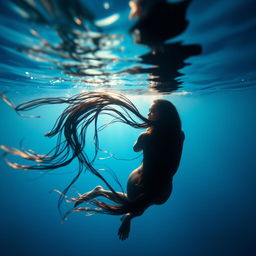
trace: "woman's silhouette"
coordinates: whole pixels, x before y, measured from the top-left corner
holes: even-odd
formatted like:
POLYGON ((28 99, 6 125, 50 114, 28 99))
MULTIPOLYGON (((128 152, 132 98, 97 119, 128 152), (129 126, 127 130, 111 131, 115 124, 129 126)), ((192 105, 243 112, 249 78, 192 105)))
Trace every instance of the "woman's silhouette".
POLYGON ((156 100, 152 104, 147 118, 141 115, 137 108, 125 97, 119 94, 96 92, 85 92, 70 98, 43 98, 30 101, 15 106, 3 95, 0 96, 13 108, 18 112, 32 109, 45 104, 68 104, 68 106, 59 117, 52 130, 45 135, 50 137, 58 135, 57 145, 46 155, 40 155, 30 150, 30 151, 24 149, 20 150, 6 146, 0 146, 3 150, 14 155, 40 163, 33 165, 21 165, 16 163, 12 163, 6 159, 7 163, 14 168, 23 169, 29 169, 46 170, 55 169, 67 165, 74 159, 78 159, 79 165, 78 173, 70 184, 61 194, 59 204, 61 203, 71 185, 77 180, 83 170, 88 170, 103 180, 109 190, 105 190, 101 186, 97 186, 95 189, 76 198, 67 197, 75 202, 73 209, 66 213, 65 217, 72 212, 95 212, 114 215, 123 215, 122 222, 118 233, 121 240, 126 239, 129 235, 131 219, 142 214, 150 206, 154 204, 162 204, 168 200, 172 190, 172 179, 178 168, 181 156, 184 138, 184 134, 181 128, 181 122, 177 110, 171 102, 164 100, 156 100), (127 193, 117 192, 93 166, 94 159, 95 161, 99 149, 98 132, 108 125, 98 127, 98 118, 100 114, 104 114, 114 117, 111 123, 116 122, 125 123, 135 128, 147 128, 146 131, 140 134, 133 148, 136 152, 143 151, 143 161, 141 166, 140 166, 130 174, 127 185, 127 193), (86 153, 86 130, 91 123, 95 126, 94 132, 95 154, 93 158, 89 159, 86 153), (115 204, 111 204, 95 199, 100 196, 108 199, 115 204), (85 202, 89 203, 91 207, 80 207, 79 205, 85 202), (135 121, 139 118, 142 122, 135 121))

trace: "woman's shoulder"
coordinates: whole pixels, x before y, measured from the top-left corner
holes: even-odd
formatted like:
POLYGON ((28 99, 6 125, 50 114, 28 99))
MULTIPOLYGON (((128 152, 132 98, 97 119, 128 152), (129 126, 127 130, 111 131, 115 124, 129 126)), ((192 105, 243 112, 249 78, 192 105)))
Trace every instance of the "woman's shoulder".
POLYGON ((139 139, 141 136, 141 138, 145 138, 150 136, 151 134, 150 130, 147 130, 143 132, 139 135, 139 139))
POLYGON ((151 135, 149 131, 144 131, 146 132, 142 132, 138 137, 138 142, 142 143, 146 143, 144 142, 148 141, 148 139, 150 136, 151 135))

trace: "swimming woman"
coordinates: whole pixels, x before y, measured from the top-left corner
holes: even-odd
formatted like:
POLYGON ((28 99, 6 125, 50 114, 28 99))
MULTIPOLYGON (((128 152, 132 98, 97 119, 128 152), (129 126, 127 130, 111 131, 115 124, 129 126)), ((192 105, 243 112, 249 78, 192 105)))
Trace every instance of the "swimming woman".
POLYGON ((184 138, 184 134, 181 128, 181 122, 177 110, 171 102, 164 100, 156 100, 151 106, 149 111, 148 118, 142 116, 134 105, 124 96, 119 94, 96 92, 85 92, 70 98, 45 98, 29 101, 15 106, 2 94, 2 98, 13 108, 18 112, 32 109, 41 105, 48 104, 60 104, 65 103, 69 105, 60 116, 57 121, 51 132, 45 135, 50 137, 58 134, 58 142, 55 148, 51 151, 52 155, 40 155, 32 151, 28 151, 24 149, 20 150, 11 147, 0 146, 6 152, 40 163, 35 165, 22 165, 5 160, 12 168, 25 169, 31 169, 44 170, 55 169, 66 165, 76 158, 79 162, 79 168, 78 173, 68 187, 61 193, 61 197, 59 203, 62 201, 71 185, 78 179, 83 169, 87 169, 100 178, 110 190, 105 190, 100 186, 76 198, 67 197, 75 202, 73 209, 67 213, 84 211, 87 212, 96 212, 114 215, 123 215, 121 224, 118 234, 120 239, 125 239, 129 236, 131 221, 134 217, 142 215, 145 210, 150 206, 155 204, 159 205, 165 203, 168 199, 172 191, 172 183, 173 177, 178 168, 181 156, 184 138), (146 131, 140 134, 133 148, 135 152, 143 151, 143 161, 141 165, 129 175, 127 186, 127 193, 117 192, 93 166, 99 148, 98 131, 104 127, 98 127, 98 118, 99 114, 107 114, 114 118, 112 122, 122 122, 136 128, 147 128, 146 131), (89 160, 85 150, 86 135, 87 127, 93 122, 95 126, 94 132, 95 152, 93 159, 89 160), (111 205, 95 198, 102 196, 116 204, 111 205), (89 203, 93 207, 77 207, 84 202, 89 203), (143 121, 142 123, 135 121, 133 115, 143 121), (78 136, 78 128, 81 128, 78 136))

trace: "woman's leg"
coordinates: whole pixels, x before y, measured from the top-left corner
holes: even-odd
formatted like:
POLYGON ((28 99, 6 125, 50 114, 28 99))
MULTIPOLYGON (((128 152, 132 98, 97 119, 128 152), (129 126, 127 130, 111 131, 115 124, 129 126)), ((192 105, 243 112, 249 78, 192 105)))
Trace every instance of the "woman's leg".
POLYGON ((140 178, 140 168, 132 172, 128 180, 127 187, 127 196, 130 202, 131 212, 128 213, 121 218, 122 222, 118 232, 118 235, 121 240, 127 239, 130 233, 131 221, 134 217, 141 216, 147 208, 154 204, 162 204, 167 201, 171 193, 172 189, 172 179, 170 182, 165 188, 159 187, 158 191, 151 189, 146 191, 144 186, 139 184, 140 178), (161 191, 159 194, 159 190, 161 191))
POLYGON ((127 200, 127 196, 126 193, 118 192, 116 192, 116 194, 111 191, 105 190, 100 186, 96 186, 94 189, 86 193, 81 195, 78 197, 74 206, 76 207, 82 203, 100 196, 102 196, 114 202, 119 203, 123 203, 124 200, 127 200))
POLYGON ((74 206, 76 207, 82 203, 100 196, 102 196, 114 202, 123 204, 122 203, 127 200, 131 201, 135 200, 142 192, 142 187, 138 186, 138 180, 140 176, 140 170, 141 166, 139 168, 133 171, 129 177, 127 185, 127 194, 120 192, 116 192, 116 194, 111 191, 104 190, 101 186, 97 186, 92 190, 84 194, 75 199, 76 202, 74 206))
POLYGON ((118 233, 119 239, 124 240, 128 238, 130 232, 131 220, 131 219, 135 217, 133 214, 129 213, 128 213, 124 215, 123 215, 121 219, 122 222, 118 231, 118 233))
POLYGON ((144 206, 144 208, 138 211, 133 211, 135 212, 128 213, 122 216, 121 220, 122 222, 119 228, 118 233, 119 239, 124 240, 128 238, 130 231, 131 224, 131 220, 135 217, 141 216, 144 212, 151 204, 144 206))

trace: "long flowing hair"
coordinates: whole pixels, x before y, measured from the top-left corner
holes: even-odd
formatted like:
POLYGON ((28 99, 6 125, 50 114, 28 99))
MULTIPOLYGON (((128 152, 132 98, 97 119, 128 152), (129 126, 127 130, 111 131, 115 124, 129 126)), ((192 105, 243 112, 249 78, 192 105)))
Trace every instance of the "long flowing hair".
MULTIPOLYGON (((93 165, 97 157, 99 149, 99 141, 98 132, 110 124, 118 122, 124 123, 132 127, 144 129, 156 125, 156 122, 149 120, 141 114, 134 104, 129 99, 122 95, 117 93, 95 92, 84 92, 69 98, 57 97, 36 99, 24 102, 16 106, 4 95, 0 93, 0 97, 21 116, 32 117, 37 116, 27 116, 21 113, 45 105, 54 104, 66 104, 68 105, 60 115, 56 121, 51 131, 44 135, 48 137, 57 137, 57 142, 55 147, 50 150, 47 155, 42 155, 30 150, 23 149, 18 149, 8 146, 0 145, 0 148, 7 153, 29 160, 33 161, 37 164, 29 165, 23 165, 11 162, 5 158, 6 163, 15 169, 32 170, 51 170, 66 166, 71 163, 74 159, 78 159, 78 168, 77 173, 73 179, 60 195, 58 202, 59 211, 62 202, 71 186, 75 183, 80 176, 82 172, 88 170, 103 181, 110 190, 119 198, 122 203, 122 207, 112 206, 103 202, 96 200, 91 201, 94 206, 98 206, 100 208, 80 208, 71 211, 84 211, 101 212, 109 214, 124 214, 128 210, 124 207, 129 204, 125 199, 118 194, 109 183, 93 165), (87 139, 87 130, 90 124, 93 124, 93 138, 95 147, 93 157, 89 158, 86 145, 87 139), (110 116, 113 120, 103 125, 98 125, 99 116, 103 114, 110 116)), ((168 119, 174 119, 178 120, 177 126, 180 122, 176 109, 170 102, 162 100, 157 100, 156 102, 161 112, 165 113, 159 122, 163 125, 163 120, 168 125, 168 119)), ((171 125, 176 126, 173 122, 171 125)))
MULTIPOLYGON (((91 92, 84 92, 69 98, 60 97, 54 98, 40 98, 25 102, 15 106, 5 95, 1 94, 2 99, 20 115, 24 116, 21 112, 29 111, 43 105, 56 104, 69 104, 56 121, 51 131, 44 135, 50 137, 57 136, 57 142, 55 147, 51 149, 49 153, 45 155, 38 154, 34 151, 22 149, 17 149, 12 147, 1 145, 0 148, 9 153, 37 163, 33 165, 23 165, 11 162, 6 159, 7 164, 16 169, 31 170, 51 170, 66 166, 71 163, 74 159, 78 160, 79 167, 76 175, 63 192, 58 202, 59 208, 67 192, 79 177, 84 170, 88 170, 101 179, 112 192, 119 196, 113 188, 93 165, 99 150, 99 141, 98 132, 111 123, 120 122, 127 124, 135 128, 146 128, 154 124, 143 116, 136 107, 129 99, 122 95, 117 93, 91 92), (87 141, 86 136, 87 130, 90 124, 94 124, 94 131, 93 138, 95 146, 94 155, 90 160, 87 154, 86 143, 87 141), (98 125, 99 114, 103 114, 113 117, 112 121, 102 126, 98 125), (141 122, 136 121, 139 119, 141 122)), ((35 116, 25 116, 28 117, 37 117, 35 116)))
POLYGON ((154 123, 153 127, 158 129, 159 128, 161 132, 161 133, 165 133, 165 132, 170 134, 174 132, 179 132, 181 129, 181 121, 178 113, 177 110, 173 104, 169 101, 161 99, 158 99, 153 102, 156 109, 157 109, 158 115, 158 121, 154 123))

